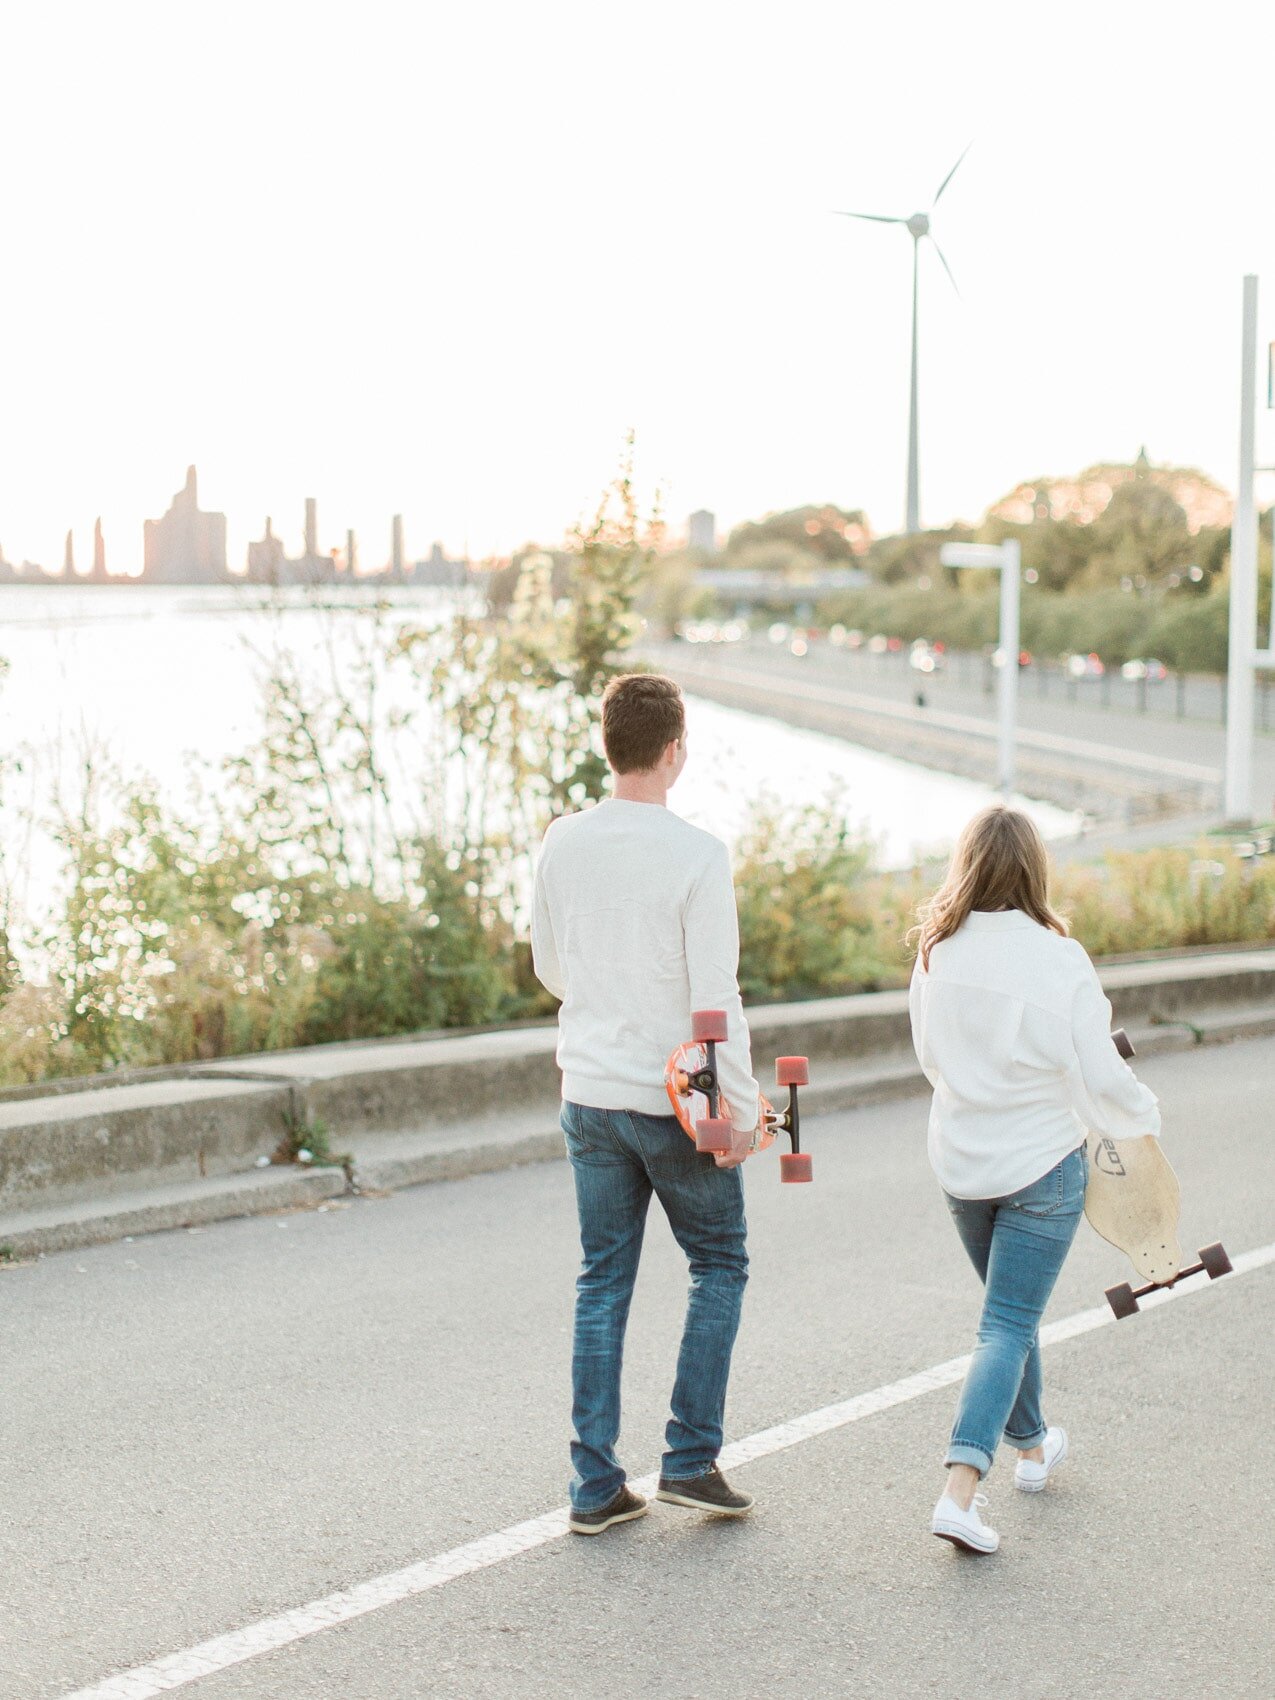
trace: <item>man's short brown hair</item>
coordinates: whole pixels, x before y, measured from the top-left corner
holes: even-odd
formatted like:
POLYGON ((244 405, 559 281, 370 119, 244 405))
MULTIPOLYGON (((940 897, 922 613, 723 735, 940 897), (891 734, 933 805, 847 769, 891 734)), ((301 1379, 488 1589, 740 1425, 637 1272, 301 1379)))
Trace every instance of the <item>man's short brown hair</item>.
POLYGON ((685 710, 680 688, 672 679, 656 674, 639 673, 614 677, 606 687, 602 701, 602 734, 607 760, 617 775, 654 769, 670 741, 681 740, 685 732, 685 710))

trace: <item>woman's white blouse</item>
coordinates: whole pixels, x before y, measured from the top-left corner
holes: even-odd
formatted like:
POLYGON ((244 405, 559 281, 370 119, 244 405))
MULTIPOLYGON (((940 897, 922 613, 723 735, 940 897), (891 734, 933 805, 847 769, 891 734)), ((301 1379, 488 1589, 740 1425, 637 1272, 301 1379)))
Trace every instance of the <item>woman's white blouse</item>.
POLYGON ((1110 1038, 1112 1011, 1088 955, 1079 943, 1041 926, 1021 911, 972 912, 956 934, 932 947, 928 972, 917 959, 909 994, 913 1041, 922 1068, 934 1088, 928 1135, 930 1161, 945 1191, 960 1198, 995 1198, 1010 1195, 1040 1178, 1085 1140, 1086 1130, 1116 1139, 1160 1133, 1158 1101, 1119 1056, 1110 1038))

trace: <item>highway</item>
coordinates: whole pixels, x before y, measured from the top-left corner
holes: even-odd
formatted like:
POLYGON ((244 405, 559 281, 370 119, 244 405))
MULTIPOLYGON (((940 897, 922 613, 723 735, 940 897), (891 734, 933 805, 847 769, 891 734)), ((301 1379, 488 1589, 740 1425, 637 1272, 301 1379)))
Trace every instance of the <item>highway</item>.
MULTIPOLYGON (((767 705, 766 686, 794 683, 845 695, 847 701, 874 698, 884 704, 915 707, 918 691, 924 696, 925 712, 934 716, 969 717, 995 727, 997 711, 993 672, 974 656, 953 656, 941 671, 926 676, 909 667, 906 653, 875 655, 814 640, 803 655, 758 636, 742 643, 644 642, 643 654, 652 665, 678 676, 684 670, 749 675, 756 692, 756 712, 782 712, 773 704, 767 705)), ((1034 667, 1021 670, 1018 721, 1023 732, 1125 753, 1172 768, 1181 763, 1221 775, 1225 759, 1225 730, 1217 720, 1216 680, 1193 678, 1187 700, 1192 716, 1178 719, 1173 711, 1173 678, 1147 687, 1150 710, 1138 712, 1136 686, 1113 680, 1110 705, 1104 705, 1102 680, 1067 681, 1034 667)), ((1275 817, 1275 730, 1263 731, 1259 712, 1254 741, 1254 808, 1260 820, 1275 817)), ((1275 727, 1274 706, 1266 714, 1275 727)))

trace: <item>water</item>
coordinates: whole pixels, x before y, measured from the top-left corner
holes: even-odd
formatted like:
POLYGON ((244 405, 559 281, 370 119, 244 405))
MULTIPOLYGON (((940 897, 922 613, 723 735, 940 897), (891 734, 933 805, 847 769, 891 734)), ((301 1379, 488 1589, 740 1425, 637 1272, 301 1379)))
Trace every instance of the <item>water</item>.
MULTIPOLYGON (((16 864, 24 906, 37 917, 47 906, 58 881, 58 861, 49 842, 20 834, 12 804, 16 797, 46 815, 58 786, 73 794, 76 768, 87 746, 127 775, 148 774, 163 794, 184 796, 193 764, 214 778, 221 760, 250 746, 260 731, 262 658, 279 641, 316 681, 351 666, 366 638, 366 610, 382 592, 345 592, 343 610, 320 612, 297 593, 282 603, 240 588, 81 587, 57 590, 0 587, 0 654, 11 666, 0 688, 0 758, 24 748, 37 753, 9 789, 10 808, 0 834, 12 877, 16 864)), ((770 719, 691 699, 689 709, 690 760, 669 801, 678 813, 734 842, 764 799, 786 808, 821 802, 834 794, 852 824, 872 839, 880 867, 908 866, 919 855, 946 849, 970 814, 994 799, 990 788, 943 775, 770 719)), ((393 615, 431 624, 446 619, 451 605, 445 593, 406 588, 388 595, 393 615)), ((1049 838, 1073 834, 1079 818, 1053 806, 1019 799, 1049 838)))

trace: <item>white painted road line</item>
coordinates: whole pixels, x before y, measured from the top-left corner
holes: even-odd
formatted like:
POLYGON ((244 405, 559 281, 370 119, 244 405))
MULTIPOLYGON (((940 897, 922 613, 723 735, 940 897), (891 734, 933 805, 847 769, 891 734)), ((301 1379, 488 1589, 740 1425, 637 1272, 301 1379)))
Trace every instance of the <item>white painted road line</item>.
MULTIPOLYGON (((388 1607, 557 1540, 567 1533, 568 1509, 563 1507, 405 1568, 119 1674, 65 1696, 62 1700, 148 1700, 366 1614, 388 1607)), ((720 1460, 724 1468, 734 1468, 879 1413, 961 1380, 970 1361, 968 1354, 760 1432, 724 1447, 720 1460)), ((1202 1276, 1142 1301, 1144 1309, 1180 1301, 1205 1290, 1225 1291, 1233 1279, 1275 1262, 1275 1243, 1242 1254, 1234 1259, 1234 1275, 1217 1286, 1202 1276)), ((1073 1314, 1040 1329, 1042 1348, 1082 1335, 1116 1321, 1107 1305, 1073 1314)), ((658 1483, 656 1474, 633 1481, 635 1490, 650 1494, 658 1483)))

